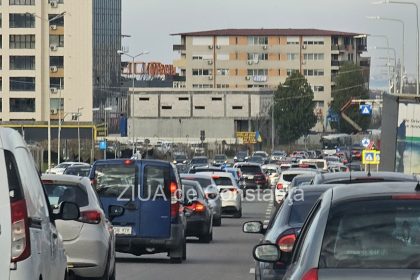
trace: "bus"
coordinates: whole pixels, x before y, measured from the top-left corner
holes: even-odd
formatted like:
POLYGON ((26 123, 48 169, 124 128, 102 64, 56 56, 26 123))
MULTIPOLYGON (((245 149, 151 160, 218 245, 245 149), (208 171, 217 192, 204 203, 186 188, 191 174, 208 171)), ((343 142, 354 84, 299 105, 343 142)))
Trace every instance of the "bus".
POLYGON ((337 148, 344 147, 348 147, 352 145, 352 140, 351 135, 347 134, 329 134, 331 135, 326 135, 321 137, 321 142, 323 155, 335 155, 337 152, 337 148))

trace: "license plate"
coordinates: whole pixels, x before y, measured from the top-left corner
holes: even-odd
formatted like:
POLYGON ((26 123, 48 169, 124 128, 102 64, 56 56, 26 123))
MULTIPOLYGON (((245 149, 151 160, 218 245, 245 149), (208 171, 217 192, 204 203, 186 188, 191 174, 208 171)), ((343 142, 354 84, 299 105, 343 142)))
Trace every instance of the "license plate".
POLYGON ((254 176, 248 176, 247 178, 250 180, 254 179, 254 176))
POLYGON ((114 233, 117 235, 131 235, 132 233, 132 228, 130 227, 120 227, 116 226, 118 227, 114 227, 114 233))

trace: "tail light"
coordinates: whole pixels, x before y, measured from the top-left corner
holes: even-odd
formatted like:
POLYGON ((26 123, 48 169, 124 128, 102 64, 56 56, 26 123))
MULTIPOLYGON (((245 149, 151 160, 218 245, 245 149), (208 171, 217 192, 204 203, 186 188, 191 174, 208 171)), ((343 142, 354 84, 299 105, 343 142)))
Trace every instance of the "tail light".
POLYGON ((282 183, 278 183, 276 187, 278 191, 279 190, 282 190, 284 187, 282 183))
POLYGON ((186 208, 198 213, 201 213, 205 211, 206 210, 206 206, 203 204, 199 202, 195 202, 191 205, 186 207, 186 208))
POLYGON ((238 177, 239 179, 241 176, 241 174, 239 170, 236 172, 238 177))
POLYGON ((278 239, 277 243, 281 251, 288 253, 292 252, 296 239, 296 235, 294 234, 287 234, 289 235, 282 236, 278 239))
POLYGON ((95 189, 97 184, 97 179, 91 179, 91 184, 95 189))
POLYGON ((30 242, 29 229, 27 209, 25 200, 19 200, 11 203, 11 220, 12 224, 11 233, 12 240, 11 257, 11 262, 18 262, 27 259, 30 255, 31 250, 30 247, 30 242))
POLYGON ((93 224, 99 224, 101 221, 102 216, 101 212, 100 212, 96 210, 90 210, 88 211, 84 211, 80 213, 80 216, 79 221, 84 223, 93 224))
POLYGON ((304 275, 302 279, 303 280, 318 280, 318 269, 314 268, 310 269, 308 272, 307 271, 304 275))
POLYGON ((231 189, 228 190, 232 192, 234 193, 237 193, 238 191, 239 190, 235 188, 231 188, 231 189))
POLYGON ((178 186, 176 182, 171 182, 170 184, 171 202, 171 220, 174 222, 176 222, 180 209, 179 196, 178 190, 178 186))

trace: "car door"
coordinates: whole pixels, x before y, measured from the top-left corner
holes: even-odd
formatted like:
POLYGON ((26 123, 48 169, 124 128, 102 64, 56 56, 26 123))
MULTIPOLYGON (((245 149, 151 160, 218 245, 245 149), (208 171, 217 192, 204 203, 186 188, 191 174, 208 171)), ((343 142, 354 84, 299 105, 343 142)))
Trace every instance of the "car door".
POLYGON ((0 216, 0 248, 3 248, 0 257, 0 270, 2 279, 9 279, 10 270, 11 250, 11 213, 8 182, 4 154, 1 141, 0 142, 0 213, 2 213, 0 216))
POLYGON ((147 162, 142 164, 141 181, 140 218, 140 236, 146 238, 169 238, 171 229, 171 207, 170 178, 170 166, 167 164, 147 162))

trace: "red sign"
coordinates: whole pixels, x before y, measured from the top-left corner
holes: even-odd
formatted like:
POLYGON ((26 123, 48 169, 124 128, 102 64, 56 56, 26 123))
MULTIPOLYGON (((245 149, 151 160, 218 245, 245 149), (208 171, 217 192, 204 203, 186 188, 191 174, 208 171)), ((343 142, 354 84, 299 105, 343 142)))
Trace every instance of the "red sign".
POLYGON ((133 69, 135 75, 147 75, 151 77, 162 76, 175 76, 176 74, 176 69, 173 65, 167 64, 163 64, 159 62, 148 62, 150 63, 142 62, 135 62, 134 64, 134 68, 131 62, 129 62, 125 68, 124 66, 123 73, 123 74, 130 75, 133 73, 133 69))

